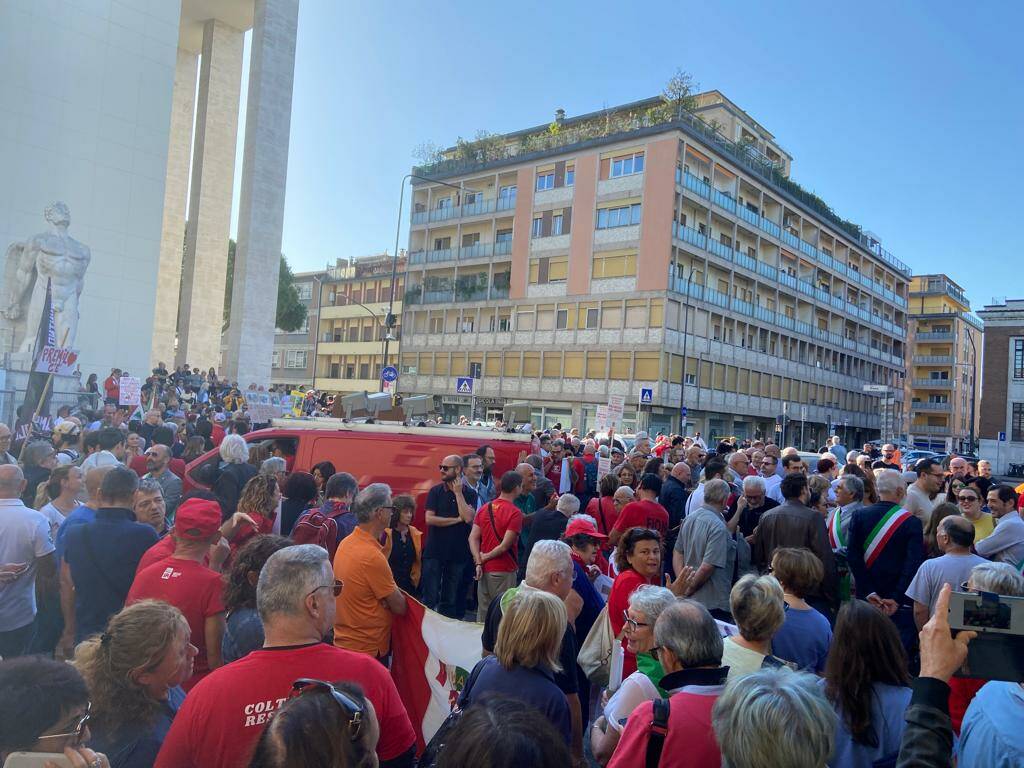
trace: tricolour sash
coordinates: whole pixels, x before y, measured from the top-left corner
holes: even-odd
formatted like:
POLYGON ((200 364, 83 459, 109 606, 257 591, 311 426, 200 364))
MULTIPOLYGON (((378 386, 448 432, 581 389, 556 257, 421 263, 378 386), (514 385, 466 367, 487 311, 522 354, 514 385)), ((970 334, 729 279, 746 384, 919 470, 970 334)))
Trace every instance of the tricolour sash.
POLYGON ((912 517, 912 514, 898 505, 894 505, 879 521, 868 536, 865 547, 864 555, 866 567, 871 567, 899 527, 912 517))
POLYGON ((847 546, 842 534, 841 523, 841 507, 836 507, 833 516, 829 522, 828 531, 830 542, 830 547, 834 550, 847 546))

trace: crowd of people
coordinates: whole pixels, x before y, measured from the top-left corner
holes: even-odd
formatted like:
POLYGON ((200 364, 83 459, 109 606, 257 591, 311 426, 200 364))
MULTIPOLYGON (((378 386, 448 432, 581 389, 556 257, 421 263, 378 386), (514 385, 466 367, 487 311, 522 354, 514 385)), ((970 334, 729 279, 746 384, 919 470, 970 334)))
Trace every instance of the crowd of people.
POLYGON ((987 462, 921 460, 904 474, 893 446, 849 452, 834 437, 811 465, 797 450, 758 441, 707 446, 699 436, 597 435, 556 428, 535 433, 534 449, 515 467, 498 467, 493 446, 443 457, 422 500, 358 478, 328 462, 297 469, 286 445, 256 452, 243 437, 252 427, 229 388, 220 403, 176 398, 178 389, 217 391, 215 375, 183 370, 150 377, 159 394, 141 420, 130 423, 113 394, 95 417, 63 413, 45 438, 31 436, 13 449, 11 431, 0 425, 0 756, 22 751, 63 754, 75 768, 221 766, 583 766, 949 766, 1024 764, 1024 740, 1009 723, 1024 716, 1024 697, 1015 683, 952 676, 963 666, 974 632, 951 632, 947 613, 953 589, 1024 598, 1024 528, 1017 489, 994 480, 987 462), (480 623, 481 660, 467 674, 450 717, 424 746, 390 674, 393 621, 407 612, 411 597, 449 618, 480 623), (184 463, 216 446, 220 461, 209 470, 208 489, 183 489, 184 463))

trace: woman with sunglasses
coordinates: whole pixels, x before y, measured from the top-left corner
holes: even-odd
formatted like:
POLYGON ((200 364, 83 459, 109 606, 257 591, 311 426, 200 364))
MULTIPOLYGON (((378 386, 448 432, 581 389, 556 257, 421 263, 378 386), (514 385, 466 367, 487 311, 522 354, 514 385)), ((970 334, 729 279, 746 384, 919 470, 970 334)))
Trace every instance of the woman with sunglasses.
POLYGON ((957 493, 957 500, 961 513, 971 522, 975 529, 975 543, 992 534, 995 526, 991 513, 982 511, 982 495, 975 485, 968 484, 961 486, 957 493))
POLYGON ((312 679, 298 679, 294 684, 290 697, 276 712, 257 743, 249 768, 307 768, 314 766, 325 768, 375 768, 377 761, 375 751, 380 733, 379 726, 373 706, 357 684, 346 682, 329 683, 312 679))
POLYGON ((190 641, 190 628, 182 613, 164 601, 145 600, 126 607, 110 619, 105 632, 84 642, 78 647, 74 663, 88 684, 92 699, 91 725, 94 745, 108 755, 112 768, 142 768, 153 764, 173 719, 186 695, 180 686, 192 676, 197 649, 190 641))
POLYGON ((676 601, 675 595, 667 588, 641 584, 629 597, 629 606, 624 617, 626 649, 636 657, 638 667, 637 671, 626 677, 604 707, 604 714, 596 720, 591 732, 591 748, 596 759, 602 765, 606 764, 616 748, 629 715, 644 701, 662 698, 669 696, 659 685, 664 673, 655 655, 654 625, 662 612, 676 601))
MULTIPOLYGON (((618 572, 609 595, 608 614, 614 636, 618 638, 623 633, 629 598, 638 587, 645 584, 657 586, 661 584, 662 572, 662 547, 660 534, 653 529, 634 527, 625 531, 618 544, 615 557, 615 564, 618 572)), ((627 641, 623 638, 623 659, 622 678, 624 679, 637 670, 636 654, 629 650, 627 641)))
POLYGON ((27 656, 0 662, 0 763, 10 768, 30 765, 34 768, 40 765, 33 756, 23 759, 9 757, 15 752, 61 754, 73 768, 111 768, 106 756, 85 746, 91 736, 88 725, 91 713, 88 688, 80 673, 69 664, 37 656, 27 656))

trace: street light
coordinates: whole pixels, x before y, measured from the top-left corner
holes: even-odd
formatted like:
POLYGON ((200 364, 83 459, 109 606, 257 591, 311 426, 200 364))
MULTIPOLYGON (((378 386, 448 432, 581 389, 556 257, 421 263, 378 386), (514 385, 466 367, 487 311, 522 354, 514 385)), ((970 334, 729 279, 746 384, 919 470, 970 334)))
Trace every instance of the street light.
POLYGON ((414 178, 427 182, 441 185, 460 191, 459 203, 462 204, 462 196, 466 191, 476 194, 477 190, 467 188, 463 185, 456 186, 452 184, 413 173, 408 173, 402 178, 400 193, 400 200, 396 230, 395 246, 393 254, 390 296, 387 316, 388 322, 388 336, 385 337, 383 355, 383 366, 388 367, 389 341, 394 339, 390 337, 390 329, 394 324, 395 319, 393 314, 396 284, 400 234, 402 222, 402 211, 404 203, 404 191, 406 182, 414 178))
POLYGON ((689 274, 686 280, 683 305, 684 309, 684 319, 682 339, 682 362, 680 398, 679 403, 680 427, 680 434, 686 436, 686 416, 683 415, 683 409, 685 405, 687 349, 688 338, 689 302, 689 295, 691 286, 691 282, 695 271, 691 263, 689 274))
MULTIPOLYGON (((972 454, 975 450, 975 428, 976 388, 975 390, 977 355, 975 342, 969 328, 966 331, 967 338, 971 345, 972 351, 972 360, 970 364, 971 372, 971 402, 969 432, 969 450, 972 454)), ((957 366, 966 366, 968 363, 958 363, 957 366)))

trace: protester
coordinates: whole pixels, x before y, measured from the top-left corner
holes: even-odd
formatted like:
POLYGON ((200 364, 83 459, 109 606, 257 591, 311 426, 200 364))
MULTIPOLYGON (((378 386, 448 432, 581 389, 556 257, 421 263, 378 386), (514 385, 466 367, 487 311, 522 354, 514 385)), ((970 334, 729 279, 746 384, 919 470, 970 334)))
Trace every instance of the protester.
POLYGON ((248 768, 306 768, 310 766, 337 766, 345 768, 369 768, 376 765, 376 750, 380 735, 380 727, 372 704, 364 695, 359 685, 343 681, 332 683, 311 679, 300 679, 295 682, 288 698, 276 712, 257 743, 248 768))
POLYGON ((970 521, 975 529, 975 542, 980 542, 993 533, 995 525, 993 517, 991 513, 983 511, 981 507, 983 497, 980 491, 972 485, 964 485, 957 493, 956 497, 962 515, 970 521))
POLYGON ((258 474, 258 469, 248 463, 249 455, 248 447, 243 437, 239 435, 226 435, 219 447, 220 457, 223 463, 212 485, 212 489, 220 501, 224 511, 225 516, 229 516, 237 510, 240 498, 249 481, 258 474))
POLYGON ((212 502, 183 504, 172 534, 175 545, 174 553, 137 573, 126 599, 126 605, 145 600, 160 600, 179 609, 190 627, 191 643, 197 650, 192 675, 181 684, 187 692, 212 670, 222 665, 221 649, 225 628, 225 611, 222 601, 223 584, 220 574, 203 564, 210 547, 221 540, 219 504, 212 502))
POLYGON ((685 599, 665 608, 654 626, 654 640, 658 649, 658 659, 665 673, 660 686, 670 694, 663 724, 654 722, 658 712, 653 701, 645 701, 638 705, 626 722, 620 740, 608 768, 642 768, 648 765, 659 765, 665 768, 701 768, 720 765, 721 757, 712 724, 712 711, 724 690, 728 672, 723 666, 723 643, 716 622, 701 604, 685 599), (660 755, 650 753, 655 731, 667 730, 661 742, 660 755))
POLYGON ((777 502, 766 495, 766 480, 758 476, 747 476, 742 481, 742 494, 738 495, 728 508, 728 520, 731 530, 738 529, 744 537, 752 536, 762 515, 766 512, 778 506, 777 502))
POLYGON ((47 495, 50 501, 38 510, 47 518, 50 525, 51 538, 56 539, 57 532, 65 520, 78 506, 77 498, 82 491, 84 484, 83 475, 80 468, 71 464, 66 464, 54 468, 47 482, 47 495))
POLYGON ((112 617, 103 634, 90 638, 77 648, 75 663, 90 689, 92 746, 108 755, 112 768, 146 768, 153 764, 165 736, 185 696, 181 686, 192 674, 197 649, 189 640, 190 631, 185 618, 178 609, 162 601, 146 600, 127 607, 112 617))
POLYGON ((629 463, 623 463, 613 470, 613 473, 619 482, 619 486, 625 486, 635 490, 638 484, 639 475, 629 463))
POLYGON ((306 472, 297 471, 291 473, 286 480, 282 490, 283 497, 281 506, 280 521, 280 535, 285 536, 290 536, 296 521, 314 504, 317 497, 317 487, 312 475, 306 472))
POLYGON ((329 461, 322 461, 312 467, 311 472, 318 489, 318 493, 321 499, 326 500, 326 486, 328 481, 337 471, 334 464, 329 461))
POLYGON ((123 432, 115 427, 105 427, 99 430, 97 437, 98 450, 88 455, 83 461, 81 465, 82 470, 87 474, 91 469, 104 466, 116 466, 120 465, 125 455, 125 437, 123 432))
POLYGON ((987 562, 984 558, 972 553, 971 548, 974 541, 974 529, 969 521, 959 516, 949 516, 940 521, 936 535, 937 546, 943 555, 922 562, 905 593, 913 602, 913 617, 918 630, 922 629, 934 610, 942 585, 946 583, 960 585, 967 581, 974 566, 987 562))
POLYGON ((476 571, 478 603, 477 620, 483 622, 491 601, 516 584, 518 567, 518 540, 522 525, 522 514, 513 502, 520 494, 523 478, 514 471, 508 471, 500 479, 500 496, 484 505, 477 511, 468 540, 469 547, 476 571))
POLYGON ((641 703, 665 697, 667 691, 660 685, 665 672, 653 654, 656 646, 655 625, 660 615, 677 600, 669 589, 648 585, 641 585, 630 596, 625 625, 626 648, 636 656, 638 669, 623 680, 609 700, 591 731, 591 749, 598 762, 604 766, 614 752, 629 717, 641 703))
POLYGON ((922 525, 927 525, 934 507, 943 500, 940 493, 945 477, 944 473, 939 462, 929 458, 918 460, 913 468, 917 478, 907 489, 904 507, 921 521, 922 525))
POLYGON ((911 699, 907 658, 899 633, 885 614, 862 600, 853 600, 843 605, 837 619, 832 649, 825 672, 824 691, 837 712, 835 748, 829 765, 838 768, 866 767, 894 762, 900 747, 904 722, 902 717, 911 699))
POLYGON ((975 550, 984 557, 1017 566, 1024 562, 1024 520, 1017 511, 1019 496, 1010 485, 1000 484, 990 487, 987 496, 987 502, 995 523, 995 528, 992 534, 975 543, 975 550))
MULTIPOLYGON (((635 527, 625 531, 616 550, 616 565, 618 572, 608 598, 608 615, 614 636, 618 638, 623 631, 629 596, 642 584, 660 585, 662 560, 661 539, 659 532, 650 529, 635 527)), ((626 647, 626 643, 623 638, 623 679, 637 670, 636 658, 626 647)))
MULTIPOLYGON (((106 755, 86 747, 91 735, 88 725, 91 715, 90 693, 81 675, 71 665, 39 656, 0 661, 0 749, 0 760, 6 761, 12 752, 62 754, 67 763, 75 768, 111 768, 106 755)), ((45 765, 40 754, 33 766, 45 765)))
POLYGON ((145 478, 140 481, 138 489, 135 494, 132 508, 136 521, 149 525, 156 531, 159 537, 163 538, 169 531, 165 504, 161 487, 155 480, 145 478))
POLYGON ((427 526, 427 540, 423 554, 422 595, 425 605, 448 617, 463 619, 466 612, 467 570, 473 566, 468 541, 477 506, 477 494, 461 482, 462 460, 459 455, 451 455, 444 458, 438 468, 441 474, 441 482, 431 488, 425 502, 425 519, 427 526))
MULTIPOLYGON (((248 521, 236 527, 229 540, 233 553, 254 535, 272 533, 274 525, 274 517, 282 498, 276 479, 268 476, 256 474, 248 480, 236 505, 236 511, 248 516, 248 521)), ((222 503, 223 515, 229 519, 228 509, 222 503)))
POLYGON ((613 498, 619 486, 619 479, 613 474, 609 473, 600 479, 598 484, 599 496, 590 500, 585 510, 586 513, 595 519, 598 529, 603 535, 608 536, 615 524, 619 513, 613 498))
POLYGON ((189 693, 170 730, 155 764, 157 768, 216 768, 236 765, 245 759, 278 706, 286 700, 295 680, 305 677, 345 680, 359 684, 372 704, 380 724, 381 738, 376 749, 382 768, 412 767, 415 748, 412 726, 388 672, 382 665, 367 662, 367 657, 321 642, 334 624, 335 600, 342 587, 335 579, 324 549, 315 545, 296 545, 279 550, 267 560, 257 583, 257 604, 266 636, 264 647, 212 672, 189 693))
POLYGON ((20 457, 26 484, 21 496, 23 503, 28 507, 35 509, 42 505, 36 503, 38 490, 46 485, 52 469, 56 466, 55 453, 53 447, 48 442, 37 441, 29 443, 23 447, 20 457))
POLYGON ((777 548, 773 556, 771 571, 782 587, 785 606, 785 620, 772 639, 771 650, 774 656, 794 664, 799 669, 821 674, 824 670, 832 639, 832 629, 827 618, 807 603, 805 597, 823 579, 823 568, 820 561, 809 549, 777 548))
POLYGON ((74 612, 65 612, 65 627, 61 645, 70 645, 68 641, 72 636, 76 643, 102 631, 110 618, 123 607, 141 557, 159 538, 151 526, 136 522, 132 507, 139 483, 138 476, 127 467, 114 467, 104 476, 99 491, 102 506, 96 510, 94 521, 70 528, 66 533, 64 547, 64 560, 61 567, 62 592, 73 597, 74 612))
POLYGON ((519 768, 526 765, 532 768, 564 768, 573 764, 564 739, 552 723, 534 707, 512 698, 489 697, 485 701, 473 704, 460 718, 439 756, 436 768, 519 768))
POLYGON ((322 491, 324 498, 320 508, 308 510, 296 520, 291 532, 292 538, 299 543, 317 543, 326 548, 330 557, 333 558, 341 541, 355 530, 357 519, 351 506, 359 488, 355 477, 346 472, 334 472, 326 482, 322 491))
POLYGON ((269 557, 279 550, 291 545, 291 541, 283 537, 274 535, 256 535, 238 550, 226 579, 222 600, 226 614, 225 629, 221 646, 221 658, 226 665, 263 646, 264 640, 263 626, 256 608, 256 586, 263 567, 269 557))
POLYGON ((635 500, 625 505, 621 510, 613 528, 609 535, 609 542, 613 545, 617 545, 624 532, 633 527, 645 527, 657 531, 664 540, 669 528, 669 514, 657 501, 663 483, 657 474, 646 474, 642 476, 635 500))
POLYGON ((554 681, 553 671, 562 671, 559 662, 561 642, 567 621, 565 605, 553 595, 535 589, 521 590, 504 606, 493 654, 484 658, 473 670, 459 698, 459 707, 466 709, 497 695, 520 700, 537 710, 556 727, 567 745, 570 741, 572 731, 570 713, 565 697, 554 681))
POLYGON ((763 666, 782 666, 785 662, 772 655, 772 639, 785 620, 783 589, 772 575, 756 576, 747 574, 733 586, 730 595, 730 606, 732 615, 740 633, 729 637, 724 642, 722 665, 729 668, 728 676, 730 681, 759 669, 763 666))
POLYGON ((418 597, 422 565, 422 532, 411 524, 415 513, 416 501, 411 495, 403 494, 393 498, 393 508, 389 527, 385 532, 384 548, 392 574, 398 587, 414 597, 418 597))
POLYGON ((161 489, 168 521, 173 524, 174 516, 182 497, 182 480, 169 469, 172 457, 169 447, 161 444, 155 444, 146 451, 145 456, 147 473, 143 476, 144 480, 152 480, 158 483, 161 489))
POLYGON ((943 501, 934 507, 925 528, 924 533, 925 558, 936 558, 941 556, 944 552, 938 547, 937 534, 943 520, 951 516, 961 517, 959 507, 954 503, 943 501))
POLYGON ((561 539, 565 531, 568 519, 580 511, 580 499, 570 492, 559 497, 554 509, 542 509, 535 514, 529 530, 528 544, 520 557, 520 574, 525 573, 525 565, 534 544, 538 541, 548 539, 561 539))
POLYGON ((339 647, 385 660, 389 656, 392 615, 403 615, 407 609, 406 599, 396 584, 380 542, 390 522, 393 507, 390 487, 382 483, 373 483, 358 493, 352 507, 357 523, 352 533, 340 543, 334 562, 334 576, 346 587, 337 598, 334 643, 339 647))
POLYGON ((714 733, 721 750, 722 765, 731 768, 818 768, 825 765, 833 751, 836 717, 813 676, 806 673, 795 673, 785 669, 763 669, 729 682, 724 692, 716 701, 711 715, 714 733))

